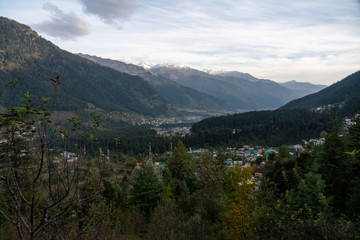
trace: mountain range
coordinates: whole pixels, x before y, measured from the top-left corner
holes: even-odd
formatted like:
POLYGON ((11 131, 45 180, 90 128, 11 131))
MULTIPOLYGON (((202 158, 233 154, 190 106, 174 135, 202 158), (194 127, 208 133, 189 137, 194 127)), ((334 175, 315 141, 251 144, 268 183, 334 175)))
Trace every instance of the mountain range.
POLYGON ((39 97, 53 96, 55 89, 52 88, 50 78, 54 76, 60 76, 61 86, 56 92, 57 105, 60 110, 71 110, 76 111, 92 107, 110 111, 131 112, 151 116, 172 116, 179 113, 171 105, 161 97, 157 91, 142 78, 117 71, 100 65, 76 55, 63 50, 41 37, 29 27, 0 16, 0 106, 9 107, 21 104, 23 92, 29 92, 39 97), (17 87, 13 89, 7 83, 17 77, 19 83, 17 87))
POLYGON ((233 112, 266 109, 275 109, 294 99, 321 90, 327 86, 321 85, 317 85, 292 81, 288 83, 278 83, 268 80, 258 79, 249 74, 235 71, 228 72, 201 71, 187 67, 180 67, 167 64, 151 66, 148 70, 138 65, 126 63, 122 61, 101 58, 101 57, 84 54, 78 54, 78 55, 100 64, 117 70, 123 72, 141 77, 150 83, 160 94, 165 99, 179 109, 184 110, 204 110, 208 112, 233 112))
POLYGON ((298 96, 298 98, 300 98, 304 96, 312 94, 321 90, 327 87, 328 86, 322 85, 317 85, 306 82, 298 82, 293 80, 291 81, 286 82, 282 83, 278 83, 281 85, 289 89, 294 91, 298 96))
POLYGON ((219 113, 230 111, 235 111, 235 109, 228 103, 226 101, 196 90, 192 88, 181 85, 158 74, 152 72, 138 65, 123 63, 125 62, 110 59, 106 59, 86 54, 78 54, 78 55, 101 65, 109 67, 121 72, 138 76, 145 80, 157 90, 163 98, 176 107, 181 110, 188 111, 203 111, 219 113))
POLYGON ((29 92, 38 96, 56 96, 58 110, 77 111, 91 108, 110 112, 114 111, 134 113, 153 117, 160 116, 179 116, 180 111, 196 113, 224 114, 224 113, 266 109, 275 109, 294 99, 313 92, 325 87, 308 83, 299 83, 294 81, 280 84, 270 80, 258 79, 249 74, 234 71, 226 72, 201 71, 187 67, 179 67, 171 65, 157 65, 147 69, 136 65, 84 54, 73 54, 63 50, 40 36, 30 27, 0 16, 0 110, 21 104, 23 92, 29 92), (62 83, 59 89, 52 88, 50 79, 54 76, 59 76, 62 83), (11 88, 9 82, 17 77, 20 84, 15 88, 11 88))
POLYGON ((248 74, 234 71, 230 72, 223 72, 201 71, 187 67, 179 67, 171 65, 156 65, 148 70, 152 71, 185 86, 195 89, 226 101, 239 111, 243 111, 267 109, 275 109, 283 105, 292 100, 317 91, 327 86, 320 85, 304 84, 309 87, 305 92, 302 82, 298 84, 295 82, 289 87, 283 85, 270 80, 258 79, 248 74))

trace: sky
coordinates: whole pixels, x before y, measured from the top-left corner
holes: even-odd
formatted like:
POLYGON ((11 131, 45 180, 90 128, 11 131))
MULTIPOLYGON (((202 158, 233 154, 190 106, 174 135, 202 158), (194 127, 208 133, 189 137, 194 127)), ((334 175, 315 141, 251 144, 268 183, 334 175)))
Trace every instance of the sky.
POLYGON ((199 70, 228 71, 236 71, 248 73, 258 78, 269 79, 279 82, 294 80, 304 82, 329 85, 360 69, 360 0, 220 0, 68 0, 0 0, 0 15, 12 19, 29 26, 43 37, 65 50, 75 53, 84 53, 127 62, 127 63, 168 64, 191 67, 199 70))

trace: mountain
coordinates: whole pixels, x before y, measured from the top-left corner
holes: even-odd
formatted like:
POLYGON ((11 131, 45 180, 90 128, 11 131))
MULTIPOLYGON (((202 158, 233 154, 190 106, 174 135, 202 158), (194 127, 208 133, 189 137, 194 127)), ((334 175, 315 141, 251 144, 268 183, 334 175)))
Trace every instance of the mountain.
POLYGON ((354 102, 354 103, 358 101, 352 100, 359 98, 360 92, 360 70, 354 73, 324 89, 318 92, 304 97, 299 99, 294 100, 280 108, 283 109, 308 108, 312 108, 331 104, 336 104, 342 102, 348 103, 354 102))
POLYGON ((294 81, 283 82, 285 83, 278 83, 281 85, 291 90, 296 93, 297 93, 298 97, 299 98, 315 93, 327 87, 326 85, 317 85, 306 82, 299 82, 292 80, 294 81))
POLYGON ((180 84, 197 90, 201 92, 205 93, 224 100, 231 104, 235 108, 239 111, 245 111, 253 109, 258 109, 262 107, 262 103, 253 95, 248 93, 240 88, 232 84, 219 80, 215 78, 211 75, 205 72, 200 71, 187 67, 182 67, 182 68, 169 65, 156 65, 149 70, 153 72, 175 81, 180 84))
POLYGON ((298 95, 291 90, 278 84, 278 83, 268 80, 257 79, 249 74, 234 71, 232 72, 213 72, 209 71, 205 72, 187 67, 178 67, 170 65, 156 65, 149 70, 177 82, 180 84, 193 88, 197 90, 227 101, 239 110, 249 110, 270 109, 274 109, 296 98, 298 95))
POLYGON ((232 71, 234 72, 224 72, 220 74, 213 74, 213 76, 220 80, 230 83, 242 89, 251 94, 255 95, 258 99, 262 101, 264 106, 262 109, 274 109, 292 100, 297 97, 296 91, 290 90, 287 88, 282 86, 275 82, 270 80, 258 79, 248 74, 232 71))
POLYGON ((54 76, 60 76, 61 84, 55 93, 58 108, 62 110, 75 110, 86 109, 90 106, 108 111, 131 112, 151 116, 157 116, 161 115, 168 116, 178 113, 171 105, 162 98, 156 90, 140 77, 127 74, 105 67, 63 50, 41 37, 29 27, 0 16, 0 105, 7 107, 18 105, 22 102, 21 94, 27 91, 36 96, 53 96, 55 91, 51 84, 50 78, 54 76), (19 79, 19 85, 11 90, 8 82, 15 78, 19 79))
POLYGON ((292 144, 299 143, 303 139, 315 138, 319 136, 322 131, 330 131, 335 120, 346 116, 351 117, 360 110, 360 70, 350 75, 344 79, 318 92, 290 102, 279 109, 271 111, 256 111, 204 119, 192 125, 191 134, 184 139, 184 143, 190 146, 237 146, 245 144, 277 146, 284 144, 292 144), (325 105, 327 110, 329 106, 340 106, 340 108, 334 107, 329 110, 324 112, 310 110, 313 108, 325 105))
POLYGON ((121 61, 101 58, 96 56, 92 56, 85 54, 77 54, 80 56, 104 66, 106 66, 125 73, 138 76, 144 79, 158 91, 163 98, 177 108, 184 110, 191 110, 213 112, 235 111, 235 110, 230 104, 225 101, 220 99, 179 84, 155 73, 151 72, 140 66, 125 63, 121 61))
POLYGON ((247 73, 244 73, 236 71, 208 71, 209 74, 214 75, 226 77, 230 77, 243 79, 247 80, 251 82, 259 82, 260 80, 247 73))

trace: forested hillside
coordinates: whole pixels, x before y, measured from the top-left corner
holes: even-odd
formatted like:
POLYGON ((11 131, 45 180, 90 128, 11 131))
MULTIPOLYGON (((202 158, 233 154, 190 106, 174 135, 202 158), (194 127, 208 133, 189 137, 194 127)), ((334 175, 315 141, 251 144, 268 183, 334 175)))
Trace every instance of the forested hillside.
POLYGON ((28 27, 11 20, 1 17, 0 22, 0 105, 7 107, 19 105, 21 101, 21 94, 27 91, 38 96, 51 96, 55 94, 51 84, 50 78, 54 76, 60 76, 61 86, 56 93, 58 108, 64 110, 78 110, 92 106, 109 111, 128 111, 152 116, 167 115, 172 115, 177 112, 162 98, 156 90, 140 77, 128 75, 97 64, 61 49, 41 37, 28 27), (8 82, 16 78, 18 82, 17 88, 11 89, 8 82))
MULTIPOLYGON (((256 240, 269 239, 356 239, 360 237, 359 205, 360 195, 358 188, 360 181, 357 175, 360 169, 359 161, 360 153, 360 118, 349 130, 349 134, 340 134, 340 129, 335 125, 328 133, 322 146, 307 145, 304 151, 290 150, 285 144, 270 154, 261 153, 254 162, 238 156, 236 148, 204 150, 199 153, 190 153, 180 140, 168 154, 149 156, 139 155, 135 157, 122 154, 118 144, 123 141, 120 135, 115 139, 115 145, 109 154, 100 149, 94 154, 89 153, 86 142, 96 143, 96 136, 82 132, 83 125, 75 119, 70 119, 70 128, 51 121, 50 103, 44 98, 42 108, 33 107, 31 97, 27 96, 23 105, 0 117, 0 158, 2 165, 0 169, 0 232, 3 240, 22 239, 70 239, 80 237, 84 239, 187 239, 191 240, 206 239, 252 239, 256 240), (64 150, 54 151, 50 149, 59 138, 66 142, 64 150), (232 159, 247 163, 227 164, 232 159), (74 152, 68 152, 67 146, 74 146, 74 152), (76 140, 71 143, 69 136, 76 140)), ((284 119, 294 111, 274 111, 280 118, 281 124, 275 124, 277 117, 268 115, 274 126, 286 125, 284 119)), ((321 119, 301 109, 298 113, 306 118, 321 119)), ((94 118, 93 131, 102 124, 94 118)), ((247 120, 256 118, 249 113, 247 120)), ((104 147, 99 141, 96 147, 104 147)), ((228 126, 228 122, 217 126, 228 126)), ((289 121, 286 127, 293 127, 289 121)))
POLYGON ((206 119, 194 124, 191 129, 192 134, 184 139, 184 143, 190 146, 219 146, 223 145, 234 146, 240 146, 244 144, 248 144, 274 146, 279 146, 283 144, 293 144, 301 142, 304 139, 314 138, 319 136, 321 132, 329 130, 335 117, 329 113, 325 114, 321 114, 306 110, 276 110, 274 111, 265 111, 251 112, 218 117, 214 117, 206 119))
POLYGON ((318 92, 293 101, 280 108, 283 109, 306 108, 312 108, 325 105, 332 104, 349 101, 354 97, 358 97, 360 94, 360 70, 348 76, 342 80, 318 92))

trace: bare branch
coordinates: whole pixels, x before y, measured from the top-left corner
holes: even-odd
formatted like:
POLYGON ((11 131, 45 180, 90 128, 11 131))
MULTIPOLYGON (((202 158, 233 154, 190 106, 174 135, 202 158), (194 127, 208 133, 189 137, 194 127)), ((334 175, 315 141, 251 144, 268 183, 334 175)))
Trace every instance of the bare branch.
POLYGON ((85 231, 89 229, 90 227, 95 226, 101 223, 114 209, 113 207, 112 209, 111 209, 102 217, 94 224, 88 226, 84 229, 81 231, 83 232, 81 232, 73 238, 75 240, 81 237, 81 235, 83 235, 85 231))
POLYGON ((15 225, 16 225, 16 222, 9 217, 0 209, 0 213, 11 223, 15 225))

